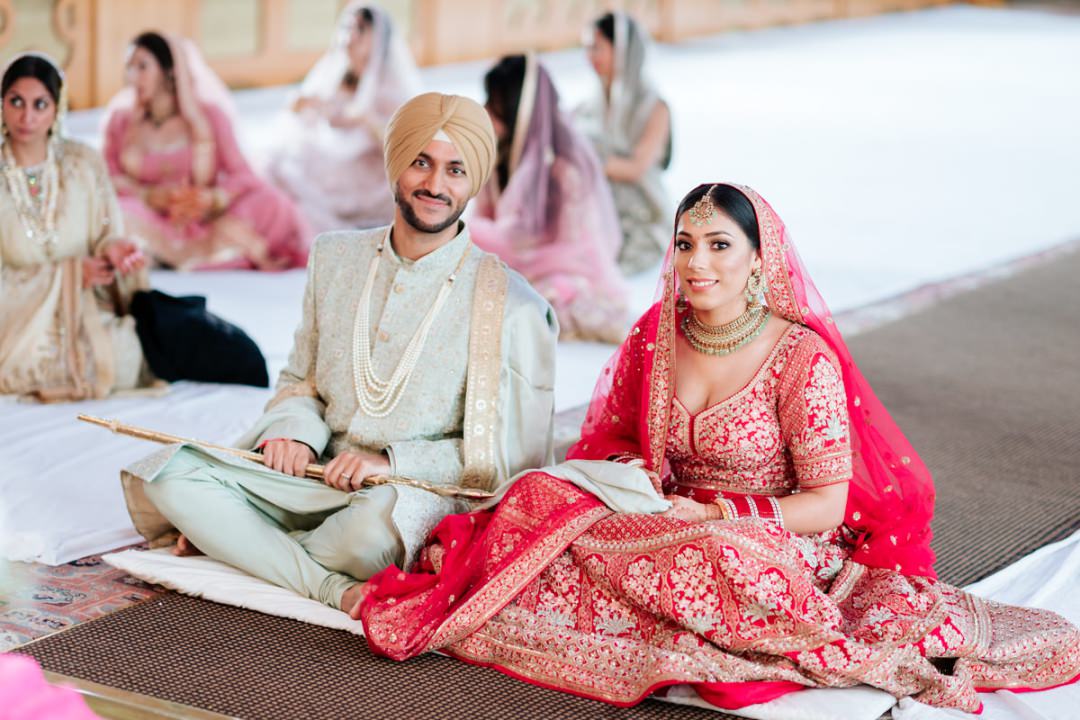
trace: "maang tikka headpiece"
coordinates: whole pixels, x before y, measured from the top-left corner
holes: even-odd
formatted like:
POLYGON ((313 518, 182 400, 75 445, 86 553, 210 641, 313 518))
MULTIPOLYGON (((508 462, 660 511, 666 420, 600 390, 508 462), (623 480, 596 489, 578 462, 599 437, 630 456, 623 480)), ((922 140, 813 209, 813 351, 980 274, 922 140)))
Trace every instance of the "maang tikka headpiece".
POLYGON ((717 185, 712 185, 706 192, 690 209, 687 213, 691 221, 694 225, 699 227, 707 225, 715 219, 717 212, 716 207, 712 199, 711 194, 717 185))

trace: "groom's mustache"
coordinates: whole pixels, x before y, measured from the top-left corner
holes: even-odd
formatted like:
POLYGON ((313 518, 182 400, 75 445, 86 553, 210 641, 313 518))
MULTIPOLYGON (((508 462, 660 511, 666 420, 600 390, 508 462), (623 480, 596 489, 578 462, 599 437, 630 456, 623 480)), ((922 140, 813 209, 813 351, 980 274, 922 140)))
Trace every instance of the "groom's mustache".
POLYGON ((435 195, 423 189, 419 189, 413 193, 413 197, 425 197, 437 200, 449 205, 451 204, 451 199, 446 195, 441 194, 435 195))

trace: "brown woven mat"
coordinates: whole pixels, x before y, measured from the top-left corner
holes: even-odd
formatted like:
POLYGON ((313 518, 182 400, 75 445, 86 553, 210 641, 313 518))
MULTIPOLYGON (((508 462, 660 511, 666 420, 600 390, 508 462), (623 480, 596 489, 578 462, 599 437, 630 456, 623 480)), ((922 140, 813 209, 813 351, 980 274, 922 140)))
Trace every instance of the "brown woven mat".
POLYGON ((849 344, 858 364, 935 477, 937 500, 933 546, 938 555, 937 570, 943 581, 962 586, 990 574, 1047 543, 1066 537, 1080 527, 1080 286, 1080 252, 1073 252, 1018 274, 959 295, 919 313, 856 336, 849 344))
POLYGON ((349 718, 353 720, 396 718, 511 718, 515 720, 567 718, 598 719, 717 720, 728 716, 707 710, 647 700, 634 708, 625 709, 529 685, 497 672, 439 656, 422 656, 401 664, 371 655, 363 639, 348 633, 170 593, 19 648, 18 652, 33 656, 50 671, 231 716, 288 720, 300 718, 349 718))

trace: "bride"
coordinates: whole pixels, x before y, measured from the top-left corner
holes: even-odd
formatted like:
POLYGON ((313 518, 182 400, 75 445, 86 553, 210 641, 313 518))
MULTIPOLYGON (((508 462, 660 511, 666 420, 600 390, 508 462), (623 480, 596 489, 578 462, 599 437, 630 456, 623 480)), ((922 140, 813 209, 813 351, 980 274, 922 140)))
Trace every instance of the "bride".
POLYGON ((540 685, 624 706, 668 685, 688 684, 714 705, 732 709, 810 687, 872 686, 929 704, 978 711, 978 691, 1049 688, 1076 680, 1080 672, 1080 631, 1055 613, 989 602, 936 580, 929 543, 934 494, 929 473, 860 373, 775 211, 750 188, 723 184, 698 186, 682 200, 657 303, 639 320, 603 374, 570 463, 520 476, 494 509, 445 518, 411 574, 391 568, 373 578, 358 608, 373 651, 399 660, 436 649, 540 685))

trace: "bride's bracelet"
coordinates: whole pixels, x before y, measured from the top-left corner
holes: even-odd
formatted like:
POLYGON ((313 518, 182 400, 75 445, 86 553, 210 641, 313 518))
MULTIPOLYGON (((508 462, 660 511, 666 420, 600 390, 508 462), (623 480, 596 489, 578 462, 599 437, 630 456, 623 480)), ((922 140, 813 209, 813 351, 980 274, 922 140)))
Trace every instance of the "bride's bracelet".
POLYGON ((775 523, 781 527, 784 526, 783 515, 777 498, 770 496, 735 495, 731 497, 718 497, 713 504, 717 509, 720 517, 708 519, 722 519, 729 520, 739 518, 757 518, 775 523))

